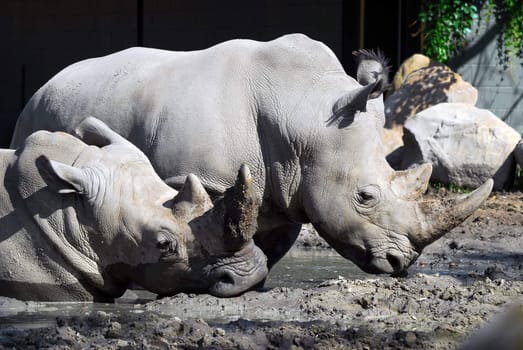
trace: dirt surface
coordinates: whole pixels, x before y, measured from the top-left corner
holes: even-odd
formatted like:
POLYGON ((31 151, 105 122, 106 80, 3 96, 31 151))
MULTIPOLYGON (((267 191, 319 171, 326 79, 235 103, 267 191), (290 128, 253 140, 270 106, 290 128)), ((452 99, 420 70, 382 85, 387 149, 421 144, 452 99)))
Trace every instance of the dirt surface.
MULTIPOLYGON (((141 304, 129 305, 122 309, 100 310, 91 309, 74 315, 59 316, 43 327, 25 327, 15 322, 1 324, 0 343, 4 348, 105 349, 195 349, 199 348, 220 349, 334 349, 338 348, 357 349, 466 349, 523 349, 523 192, 495 194, 467 221, 427 248, 413 267, 414 271, 427 271, 400 278, 384 276, 363 280, 353 280, 348 276, 325 281, 307 289, 277 287, 269 290, 252 291, 236 298, 222 299, 206 295, 179 295, 141 304)), ((0 298, 0 316, 16 319, 20 315, 35 313, 40 305, 0 298)), ((321 249, 326 245, 313 230, 305 229, 297 244, 302 247, 321 249)), ((446 196, 442 190, 431 195, 446 196)))

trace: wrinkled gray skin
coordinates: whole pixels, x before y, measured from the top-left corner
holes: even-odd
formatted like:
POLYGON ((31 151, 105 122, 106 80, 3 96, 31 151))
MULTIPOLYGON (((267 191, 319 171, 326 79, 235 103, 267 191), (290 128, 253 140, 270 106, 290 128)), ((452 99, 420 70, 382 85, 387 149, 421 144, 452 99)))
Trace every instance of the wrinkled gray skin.
POLYGON ((159 174, 169 185, 178 188, 186 174, 192 172, 199 176, 207 190, 220 194, 233 183, 237 167, 244 162, 251 167, 261 205, 255 241, 268 257, 270 266, 280 259, 295 241, 302 223, 312 222, 318 231, 340 254, 356 263, 363 270, 374 273, 398 273, 404 271, 418 256, 423 248, 469 216, 488 196, 491 186, 490 181, 468 197, 446 202, 426 202, 422 197, 432 170, 429 164, 404 172, 394 171, 386 162, 381 135, 384 122, 384 110, 382 98, 383 76, 368 73, 360 76, 376 78, 363 86, 346 74, 333 53, 323 44, 300 34, 292 34, 267 42, 232 40, 201 51, 175 52, 145 48, 132 48, 107 56, 83 61, 65 68, 39 90, 30 100, 19 118, 13 142, 16 147, 31 131, 42 129, 70 131, 79 120, 73 116, 90 114, 101 118, 145 152, 159 174))
POLYGON ((226 201, 220 201, 214 206, 196 177, 190 174, 180 193, 167 186, 154 171, 144 154, 97 119, 87 118, 76 130, 82 138, 98 146, 89 146, 69 134, 40 131, 30 135, 18 150, 0 150, 0 171, 3 181, 0 191, 0 295, 26 300, 77 301, 88 300, 109 301, 123 294, 130 282, 138 283, 149 290, 164 295, 185 292, 209 292, 218 296, 230 296, 243 292, 264 279, 267 273, 266 258, 252 240, 255 229, 257 206, 249 196, 253 195, 248 168, 242 167, 235 187, 227 192, 226 201))

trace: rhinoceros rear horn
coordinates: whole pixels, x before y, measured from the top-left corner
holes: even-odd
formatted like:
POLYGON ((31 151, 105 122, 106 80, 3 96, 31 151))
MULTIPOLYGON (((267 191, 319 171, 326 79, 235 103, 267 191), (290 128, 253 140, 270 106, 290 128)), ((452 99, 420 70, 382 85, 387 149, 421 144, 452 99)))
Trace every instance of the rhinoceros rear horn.
POLYGON ((224 198, 225 208, 224 233, 226 238, 229 243, 236 243, 241 245, 250 240, 254 235, 256 231, 257 218, 258 214, 258 205, 256 195, 254 191, 252 178, 249 169, 246 165, 242 165, 239 171, 234 187, 229 188, 226 192, 224 198))
POLYGON ((186 178, 185 182, 181 190, 175 197, 173 201, 173 211, 175 215, 182 216, 186 219, 189 220, 202 214, 213 207, 212 201, 197 176, 193 174, 189 174, 186 178))
POLYGON ((421 218, 423 227, 417 240, 420 246, 423 247, 433 242, 462 222, 474 212, 488 197, 492 189, 493 184, 493 180, 489 179, 482 185, 472 192, 467 194, 461 195, 448 199, 419 202, 418 206, 421 212, 421 218))
POLYGON ((112 144, 129 144, 131 143, 110 128, 103 122, 95 117, 89 116, 82 121, 77 127, 74 131, 75 133, 81 140, 90 145, 94 145, 99 147, 103 147, 112 144))

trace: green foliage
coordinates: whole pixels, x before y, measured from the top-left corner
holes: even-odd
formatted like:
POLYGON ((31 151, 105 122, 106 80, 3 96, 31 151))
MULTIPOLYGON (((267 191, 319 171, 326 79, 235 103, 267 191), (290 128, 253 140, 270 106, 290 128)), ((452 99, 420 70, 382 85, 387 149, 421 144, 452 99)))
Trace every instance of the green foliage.
POLYGON ((498 37, 498 58, 504 70, 508 69, 508 64, 514 57, 523 58, 523 0, 488 0, 488 4, 489 10, 493 8, 492 12, 495 16, 496 22, 502 25, 501 33, 498 37))
POLYGON ((442 63, 446 63, 450 57, 464 47, 467 42, 467 36, 471 31, 475 19, 478 18, 478 10, 476 6, 469 1, 455 0, 427 0, 423 2, 422 9, 419 15, 419 19, 423 26, 423 41, 424 53, 435 60, 442 63))
POLYGON ((513 188, 517 190, 523 190, 523 171, 520 166, 519 163, 516 167, 516 170, 515 175, 513 188))
POLYGON ((439 182, 431 182, 430 181, 429 186, 435 190, 438 191, 443 188, 447 190, 448 192, 453 193, 460 193, 458 194, 465 193, 469 193, 473 191, 474 190, 468 187, 462 186, 461 186, 454 184, 446 184, 439 182))
POLYGON ((498 55, 499 63, 504 70, 508 68, 508 64, 515 57, 523 59, 523 0, 423 0, 419 18, 421 25, 423 53, 440 63, 447 63, 450 57, 461 51, 466 45, 471 33, 472 28, 478 18, 479 13, 483 8, 487 16, 486 20, 490 21, 493 16, 500 29, 500 33, 498 37, 498 55))

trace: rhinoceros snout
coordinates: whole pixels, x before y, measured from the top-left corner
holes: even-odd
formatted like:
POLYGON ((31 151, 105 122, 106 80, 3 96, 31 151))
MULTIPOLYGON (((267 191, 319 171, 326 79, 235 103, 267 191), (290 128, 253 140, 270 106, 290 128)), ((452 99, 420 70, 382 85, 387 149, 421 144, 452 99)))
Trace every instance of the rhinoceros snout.
POLYGON ((246 248, 242 249, 242 254, 229 262, 220 262, 221 266, 214 268, 212 274, 213 282, 209 290, 210 294, 220 297, 230 297, 238 295, 250 289, 263 280, 268 275, 267 259, 264 253, 256 246, 251 241, 246 248))
POLYGON ((406 267, 404 263, 404 260, 399 256, 393 253, 387 253, 386 255, 386 259, 389 264, 395 272, 399 272, 403 271, 406 267))
POLYGON ((404 256, 395 252, 387 252, 383 256, 379 256, 371 257, 365 265, 361 267, 365 272, 375 274, 390 274, 398 276, 403 274, 412 263, 416 260, 418 255, 407 257, 404 256))

